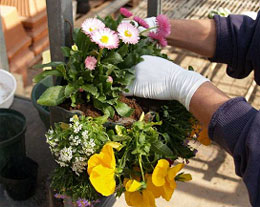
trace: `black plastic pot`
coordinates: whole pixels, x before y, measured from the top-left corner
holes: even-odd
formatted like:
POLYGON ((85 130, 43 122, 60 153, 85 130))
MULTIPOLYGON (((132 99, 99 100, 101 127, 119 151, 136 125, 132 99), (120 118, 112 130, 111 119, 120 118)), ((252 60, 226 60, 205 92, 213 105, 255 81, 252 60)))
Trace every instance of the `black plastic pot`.
POLYGON ((37 102, 38 98, 42 95, 45 90, 50 87, 53 86, 53 81, 51 76, 49 76, 42 80, 34 86, 31 95, 31 99, 34 106, 37 110, 41 119, 44 124, 47 130, 50 126, 50 114, 49 107, 40 105, 37 102))
POLYGON ((90 7, 89 0, 77 0, 77 13, 82 14, 86 14, 90 9, 90 7))
POLYGON ((25 147, 25 137, 26 125, 26 121, 25 117, 21 113, 11 109, 0 109, 0 171, 12 157, 18 157, 25 156, 26 152, 25 147))
POLYGON ((34 195, 36 188, 37 184, 38 164, 29 158, 27 157, 13 157, 3 168, 0 173, 0 181, 4 186, 9 196, 14 200, 25 200, 29 198, 34 195))
POLYGON ((80 110, 69 111, 59 106, 54 106, 50 107, 50 125, 53 126, 54 126, 54 123, 64 122, 65 123, 69 123, 69 119, 75 115, 79 115, 79 116, 84 112, 78 111, 80 110))

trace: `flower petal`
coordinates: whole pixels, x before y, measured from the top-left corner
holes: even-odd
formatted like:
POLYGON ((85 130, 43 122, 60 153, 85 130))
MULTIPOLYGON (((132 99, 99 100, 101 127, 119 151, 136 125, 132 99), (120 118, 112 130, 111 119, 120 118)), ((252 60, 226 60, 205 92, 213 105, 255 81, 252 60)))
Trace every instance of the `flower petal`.
POLYGON ((94 167, 90 175, 90 179, 91 183, 96 190, 98 192, 104 196, 108 196, 114 193, 115 191, 116 184, 114 176, 114 170, 101 166, 103 165, 99 165, 95 167, 94 167))
POLYGON ((163 191, 162 196, 166 201, 169 201, 171 198, 174 191, 176 187, 176 184, 174 180, 173 182, 175 183, 175 187, 168 182, 167 181, 163 187, 162 188, 162 193, 163 191))
POLYGON ((152 175, 147 174, 146 177, 146 181, 147 187, 146 189, 151 192, 152 192, 155 198, 159 198, 162 194, 163 192, 162 187, 158 187, 153 184, 152 181, 152 175))
POLYGON ((154 185, 159 187, 160 186, 164 185, 165 183, 165 181, 169 167, 169 162, 167 160, 163 159, 162 159, 160 160, 159 160, 153 172, 152 177, 152 181, 154 185))
POLYGON ((173 181, 178 172, 184 167, 184 164, 180 163, 182 164, 177 164, 177 165, 169 169, 168 173, 167 178, 169 182, 173 181))
POLYGON ((134 192, 139 190, 140 189, 142 185, 141 182, 139 182, 133 179, 129 180, 128 180, 125 185, 126 191, 130 192, 134 192))
POLYGON ((88 174, 90 175, 92 172, 93 168, 99 165, 101 165, 108 168, 115 170, 115 159, 114 152, 112 147, 108 145, 104 145, 100 153, 92 155, 88 161, 88 174))

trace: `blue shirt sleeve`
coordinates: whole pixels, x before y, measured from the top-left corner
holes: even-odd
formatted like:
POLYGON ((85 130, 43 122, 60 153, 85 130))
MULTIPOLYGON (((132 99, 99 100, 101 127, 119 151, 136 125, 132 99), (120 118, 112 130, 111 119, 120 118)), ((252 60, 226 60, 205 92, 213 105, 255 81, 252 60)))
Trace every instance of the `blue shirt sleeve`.
POLYGON ((214 114, 211 120, 209 127, 209 137, 215 141, 223 147, 233 156, 235 164, 236 174, 242 177, 247 187, 249 194, 251 204, 255 207, 260 207, 260 112, 255 109, 249 105, 243 97, 239 97, 237 98, 231 99, 222 105, 214 114))
POLYGON ((216 29, 217 35, 215 56, 209 60, 216 62, 228 64, 227 70, 227 74, 232 77, 241 79, 247 76, 254 70, 255 81, 260 85, 260 60, 259 56, 260 52, 260 13, 259 11, 256 21, 247 16, 243 15, 230 15, 227 17, 221 17, 217 15, 213 16, 216 23, 216 29))

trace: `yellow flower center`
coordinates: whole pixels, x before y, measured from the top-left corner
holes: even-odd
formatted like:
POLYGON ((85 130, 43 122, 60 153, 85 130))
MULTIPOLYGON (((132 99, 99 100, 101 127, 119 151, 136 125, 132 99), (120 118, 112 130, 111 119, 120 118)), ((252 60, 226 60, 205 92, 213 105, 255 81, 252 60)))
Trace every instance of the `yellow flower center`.
POLYGON ((93 30, 90 26, 89 31, 92 32, 94 30, 94 28, 93 30))
POLYGON ((127 37, 131 37, 132 35, 127 29, 125 32, 125 36, 127 37))
POLYGON ((103 43, 108 43, 109 39, 109 37, 105 35, 101 37, 100 41, 103 43))

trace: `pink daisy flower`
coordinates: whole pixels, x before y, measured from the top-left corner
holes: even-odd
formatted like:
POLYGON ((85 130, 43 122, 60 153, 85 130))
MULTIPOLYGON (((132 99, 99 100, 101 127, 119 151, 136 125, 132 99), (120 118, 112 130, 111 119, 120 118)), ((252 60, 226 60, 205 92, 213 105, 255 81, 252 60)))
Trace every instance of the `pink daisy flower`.
POLYGON ((127 18, 131 17, 133 15, 128 9, 124 8, 120 8, 120 13, 127 18))
POLYGON ((105 24, 103 22, 96 18, 88 18, 83 22, 81 27, 83 31, 86 35, 90 35, 92 32, 96 30, 105 28, 105 24))
POLYGON ((113 83, 113 79, 110 75, 109 77, 108 75, 107 82, 113 83))
POLYGON ((149 35, 149 37, 155 40, 157 40, 161 47, 163 47, 167 46, 167 39, 166 41, 165 37, 158 33, 152 32, 150 32, 149 35))
POLYGON ((158 26, 158 33, 163 36, 166 37, 170 35, 171 31, 171 25, 168 19, 165 15, 158 15, 156 18, 156 19, 158 26))
POLYGON ((134 20, 135 21, 141 26, 147 29, 149 28, 149 26, 144 19, 141 18, 137 16, 136 16, 133 18, 134 20))
POLYGON ((119 43, 119 38, 117 34, 115 32, 108 28, 102 28, 104 29, 95 30, 95 31, 91 33, 91 41, 94 42, 99 45, 100 48, 114 49, 118 47, 119 43))
POLYGON ((125 22, 121 23, 120 23, 117 29, 117 30, 119 34, 120 40, 121 38, 123 42, 127 44, 134 44, 138 43, 139 39, 139 30, 134 26, 131 23, 125 22))
POLYGON ((94 70, 96 66, 97 60, 95 57, 91 56, 87 56, 87 58, 85 60, 85 68, 89 69, 90 70, 94 70))

